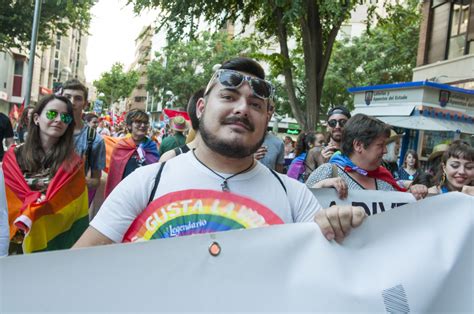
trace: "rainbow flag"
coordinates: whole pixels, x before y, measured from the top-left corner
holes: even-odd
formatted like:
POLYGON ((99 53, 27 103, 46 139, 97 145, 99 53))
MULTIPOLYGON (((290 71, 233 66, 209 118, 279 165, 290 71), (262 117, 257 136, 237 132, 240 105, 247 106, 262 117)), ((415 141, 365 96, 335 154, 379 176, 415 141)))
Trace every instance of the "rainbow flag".
POLYGON ((71 166, 68 172, 62 164, 48 186, 45 200, 38 202, 41 193, 31 190, 27 184, 19 167, 12 147, 4 156, 3 165, 5 180, 5 187, 9 213, 10 239, 21 229, 26 233, 22 244, 24 253, 29 253, 70 248, 79 238, 88 226, 88 193, 84 174, 83 163, 78 155, 71 158, 71 166))
POLYGON ((116 145, 122 138, 107 136, 102 135, 102 136, 104 140, 106 151, 106 166, 104 170, 104 171, 108 173, 112 156, 113 151, 116 145))

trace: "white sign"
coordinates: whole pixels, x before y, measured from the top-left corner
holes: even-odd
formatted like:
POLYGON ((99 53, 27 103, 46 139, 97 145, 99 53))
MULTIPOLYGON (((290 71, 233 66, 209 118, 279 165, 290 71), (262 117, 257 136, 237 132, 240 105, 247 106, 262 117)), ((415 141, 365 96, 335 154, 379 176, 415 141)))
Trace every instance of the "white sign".
POLYGON ((356 191, 349 191, 347 198, 342 200, 337 196, 335 189, 329 188, 325 188, 323 189, 311 189, 311 190, 323 208, 327 208, 333 205, 346 205, 359 206, 363 207, 367 214, 368 215, 372 215, 390 210, 391 209, 410 203, 417 201, 411 193, 400 192, 364 190, 356 191))
POLYGON ((404 312, 423 313, 474 312, 473 240, 474 234, 474 198, 460 193, 448 193, 406 205, 382 214, 368 217, 362 226, 354 230, 342 245, 325 240, 315 223, 292 224, 247 230, 241 230, 136 243, 0 258, 0 312, 113 312, 128 313, 151 312, 299 312, 359 312, 363 313, 404 312), (210 255, 209 248, 212 243, 220 247, 220 255, 210 255))

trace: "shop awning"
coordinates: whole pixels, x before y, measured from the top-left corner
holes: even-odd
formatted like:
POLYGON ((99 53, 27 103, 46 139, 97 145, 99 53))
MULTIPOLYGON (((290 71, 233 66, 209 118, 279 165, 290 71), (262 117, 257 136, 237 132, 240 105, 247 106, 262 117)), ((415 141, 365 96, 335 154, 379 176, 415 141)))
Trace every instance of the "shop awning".
POLYGON ((376 116, 378 118, 386 123, 396 127, 421 130, 442 131, 454 132, 459 130, 461 133, 470 134, 474 134, 474 124, 455 121, 444 120, 430 117, 420 116, 402 116, 376 116))
POLYGON ((378 106, 356 107, 352 112, 353 115, 360 113, 375 117, 394 116, 410 116, 415 108, 415 105, 400 105, 398 106, 388 105, 386 106, 378 106))

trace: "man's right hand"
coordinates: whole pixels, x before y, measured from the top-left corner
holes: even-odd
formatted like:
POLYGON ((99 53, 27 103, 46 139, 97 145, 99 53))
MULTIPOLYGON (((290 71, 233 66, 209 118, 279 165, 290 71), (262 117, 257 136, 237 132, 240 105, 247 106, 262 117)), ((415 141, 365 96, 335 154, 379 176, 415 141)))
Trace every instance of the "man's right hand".
POLYGON ((330 241, 334 239, 336 242, 341 243, 350 232, 351 229, 360 226, 367 216, 363 208, 359 206, 338 205, 334 205, 326 209, 323 209, 317 212, 314 218, 315 221, 319 226, 326 239, 330 241))
POLYGON ((322 149, 321 154, 323 158, 324 162, 328 162, 329 160, 337 149, 336 147, 332 145, 328 145, 322 149))

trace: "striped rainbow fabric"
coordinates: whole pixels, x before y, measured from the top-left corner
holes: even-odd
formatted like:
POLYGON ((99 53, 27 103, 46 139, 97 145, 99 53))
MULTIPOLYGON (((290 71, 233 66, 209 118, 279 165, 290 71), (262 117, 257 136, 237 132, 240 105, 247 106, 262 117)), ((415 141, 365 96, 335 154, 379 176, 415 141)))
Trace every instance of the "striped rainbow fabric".
POLYGON ((38 203, 37 201, 41 194, 30 190, 17 163, 12 147, 4 156, 3 165, 5 180, 5 187, 9 212, 10 240, 20 228, 26 232, 23 242, 23 253, 29 253, 70 248, 79 238, 89 225, 88 209, 88 193, 84 173, 83 164, 79 156, 72 157, 72 170, 66 171, 62 165, 49 184, 46 194, 46 200, 38 203))

